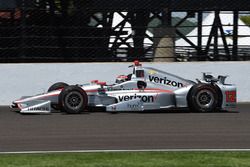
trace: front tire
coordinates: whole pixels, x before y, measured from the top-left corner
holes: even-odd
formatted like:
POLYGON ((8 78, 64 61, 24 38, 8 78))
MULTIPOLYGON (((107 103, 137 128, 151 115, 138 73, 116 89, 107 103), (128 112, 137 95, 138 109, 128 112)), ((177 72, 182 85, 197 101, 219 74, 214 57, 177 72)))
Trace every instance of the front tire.
POLYGON ((86 108, 88 102, 88 98, 86 92, 81 88, 77 86, 69 86, 62 90, 62 91, 59 96, 59 104, 62 111, 67 113, 70 114, 78 114, 84 111, 86 108))
POLYGON ((219 105, 219 93, 214 85, 210 84, 196 84, 198 85, 194 85, 190 91, 188 97, 188 103, 189 107, 192 111, 199 112, 211 112, 216 111, 216 110, 219 105))
POLYGON ((46 92, 50 92, 56 90, 63 89, 68 86, 69 86, 69 85, 63 82, 58 82, 49 87, 48 91, 46 92))
MULTIPOLYGON (((47 92, 51 92, 56 90, 63 89, 69 86, 69 85, 63 82, 58 82, 50 86, 47 92)), ((59 107, 58 103, 52 103, 51 106, 54 110, 60 110, 60 105, 59 107)))

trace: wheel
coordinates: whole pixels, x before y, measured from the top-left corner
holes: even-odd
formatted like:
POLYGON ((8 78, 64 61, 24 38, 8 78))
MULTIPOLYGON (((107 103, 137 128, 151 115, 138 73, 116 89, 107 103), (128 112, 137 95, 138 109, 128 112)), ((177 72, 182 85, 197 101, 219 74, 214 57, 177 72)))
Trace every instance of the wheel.
MULTIPOLYGON (((56 83, 49 87, 49 88, 47 92, 49 92, 60 89, 64 89, 65 87, 69 86, 69 85, 63 82, 58 82, 56 83)), ((52 108, 56 110, 60 110, 60 106, 56 103, 52 103, 51 106, 52 108)))
POLYGON ((46 92, 50 92, 55 90, 62 89, 68 86, 69 86, 69 85, 63 82, 58 82, 49 87, 48 91, 46 92))
POLYGON ((210 84, 196 84, 198 85, 194 85, 190 91, 188 97, 188 103, 189 107, 192 111, 201 112, 210 112, 215 111, 220 104, 219 99, 220 99, 219 94, 216 87, 214 85, 210 84))
POLYGON ((59 105, 61 109, 61 111, 65 112, 69 114, 78 114, 82 112, 86 107, 88 102, 88 98, 86 92, 81 88, 77 86, 69 86, 62 90, 62 91, 59 96, 59 105))

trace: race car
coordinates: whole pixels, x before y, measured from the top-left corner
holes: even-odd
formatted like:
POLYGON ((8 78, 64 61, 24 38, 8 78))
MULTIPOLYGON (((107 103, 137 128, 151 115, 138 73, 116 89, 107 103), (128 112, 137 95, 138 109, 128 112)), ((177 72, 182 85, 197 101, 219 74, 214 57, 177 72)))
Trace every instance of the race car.
POLYGON ((196 79, 196 81, 192 81, 151 67, 143 67, 138 60, 132 65, 128 67, 132 69, 132 73, 127 75, 118 75, 114 84, 108 85, 104 82, 94 80, 87 84, 79 85, 71 85, 61 82, 56 83, 51 86, 46 93, 30 96, 22 97, 18 100, 14 101, 11 107, 14 108, 18 108, 20 113, 49 113, 56 110, 70 114, 75 114, 94 109, 101 109, 105 111, 114 113, 117 112, 128 111, 126 112, 156 111, 170 109, 179 109, 188 108, 192 111, 199 112, 213 112, 219 110, 236 107, 236 86, 232 84, 226 84, 225 81, 228 76, 221 76, 215 77, 207 73, 203 73, 202 79, 196 79))

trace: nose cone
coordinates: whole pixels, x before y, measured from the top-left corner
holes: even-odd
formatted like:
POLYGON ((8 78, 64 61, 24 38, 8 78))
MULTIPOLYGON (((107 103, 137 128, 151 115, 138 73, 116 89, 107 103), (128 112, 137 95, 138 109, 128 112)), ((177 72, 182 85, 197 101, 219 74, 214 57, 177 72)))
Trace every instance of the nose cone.
POLYGON ((21 98, 14 101, 13 101, 11 106, 9 107, 13 108, 17 108, 21 109, 21 107, 20 107, 22 103, 27 101, 27 99, 31 96, 23 96, 25 97, 21 97, 21 98))

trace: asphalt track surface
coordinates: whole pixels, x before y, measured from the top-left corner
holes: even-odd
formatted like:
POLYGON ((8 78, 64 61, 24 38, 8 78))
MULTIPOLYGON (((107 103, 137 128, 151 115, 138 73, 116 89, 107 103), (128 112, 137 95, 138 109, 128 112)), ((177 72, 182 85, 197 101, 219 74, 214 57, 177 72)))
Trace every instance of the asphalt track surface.
POLYGON ((22 115, 11 110, 6 107, 0 107, 0 152, 31 151, 59 151, 82 150, 124 150, 157 149, 250 149, 250 104, 241 104, 234 111, 214 113, 206 113, 174 112, 170 111, 163 113, 124 113, 114 114, 97 112, 91 113, 86 113, 78 115, 68 115, 60 113, 55 113, 47 115, 22 115))

